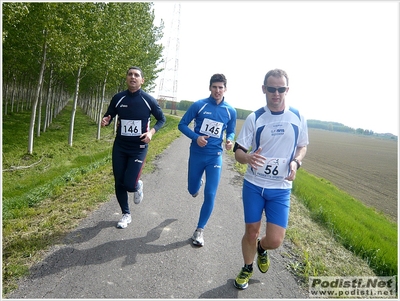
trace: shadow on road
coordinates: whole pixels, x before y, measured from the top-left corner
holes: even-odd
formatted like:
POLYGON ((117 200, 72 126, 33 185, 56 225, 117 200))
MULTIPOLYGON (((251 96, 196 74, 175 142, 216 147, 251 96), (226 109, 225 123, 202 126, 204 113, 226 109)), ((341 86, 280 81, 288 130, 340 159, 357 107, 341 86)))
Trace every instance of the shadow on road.
POLYGON ((115 228, 116 222, 114 221, 101 221, 96 225, 92 227, 82 228, 75 231, 71 233, 65 238, 65 242, 66 244, 79 243, 85 242, 90 240, 97 236, 101 231, 102 230, 108 228, 115 228))
MULTIPOLYGON (((165 245, 161 245, 149 244, 159 239, 162 232, 165 227, 178 219, 167 219, 156 227, 148 231, 147 236, 124 240, 116 240, 110 241, 89 249, 82 250, 71 247, 62 248, 54 252, 38 266, 33 269, 32 278, 38 278, 57 273, 62 270, 77 266, 99 265, 117 259, 115 258, 126 257, 121 266, 131 265, 136 263, 136 258, 138 254, 151 254, 165 252, 170 250, 177 249, 189 244, 189 240, 175 242, 165 245)), ((75 243, 86 241, 96 236, 102 229, 110 227, 115 227, 115 221, 104 221, 98 223, 95 227, 81 229, 74 232, 68 237, 75 243)))
MULTIPOLYGON (((219 287, 215 288, 200 295, 199 298, 216 299, 226 298, 229 299, 235 299, 239 298, 239 294, 240 290, 234 288, 234 283, 233 285, 235 279, 228 279, 226 284, 223 285, 219 287)), ((249 287, 250 286, 255 283, 260 283, 260 280, 250 279, 249 283, 249 287)))

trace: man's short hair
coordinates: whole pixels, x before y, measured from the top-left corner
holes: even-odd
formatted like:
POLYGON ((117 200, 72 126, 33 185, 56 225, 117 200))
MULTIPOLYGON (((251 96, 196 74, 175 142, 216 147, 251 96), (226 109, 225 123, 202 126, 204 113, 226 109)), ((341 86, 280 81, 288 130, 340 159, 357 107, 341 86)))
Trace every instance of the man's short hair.
POLYGON ((264 85, 266 85, 267 79, 271 76, 279 78, 281 77, 285 77, 286 79, 286 83, 287 87, 289 85, 289 81, 287 73, 284 70, 280 69, 275 69, 268 71, 268 72, 265 76, 264 81, 264 85))
POLYGON ((128 68, 130 69, 127 70, 127 75, 129 72, 129 70, 134 69, 134 70, 138 70, 141 74, 141 77, 144 78, 144 76, 143 72, 141 68, 136 66, 132 66, 128 68))
POLYGON ((210 82, 210 88, 214 82, 223 82, 225 87, 226 87, 227 81, 226 77, 222 74, 215 74, 211 77, 210 82))

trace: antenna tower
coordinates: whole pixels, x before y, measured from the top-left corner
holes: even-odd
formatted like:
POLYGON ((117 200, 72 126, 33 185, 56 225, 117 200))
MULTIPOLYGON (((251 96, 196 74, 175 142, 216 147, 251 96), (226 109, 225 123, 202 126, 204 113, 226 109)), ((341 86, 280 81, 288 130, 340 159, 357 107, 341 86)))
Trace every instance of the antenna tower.
POLYGON ((164 100, 171 101, 171 115, 174 109, 176 115, 177 90, 178 80, 179 42, 180 12, 180 3, 177 4, 174 4, 174 7, 169 36, 166 49, 163 50, 166 51, 164 58, 164 69, 161 76, 158 94, 158 100, 164 100))

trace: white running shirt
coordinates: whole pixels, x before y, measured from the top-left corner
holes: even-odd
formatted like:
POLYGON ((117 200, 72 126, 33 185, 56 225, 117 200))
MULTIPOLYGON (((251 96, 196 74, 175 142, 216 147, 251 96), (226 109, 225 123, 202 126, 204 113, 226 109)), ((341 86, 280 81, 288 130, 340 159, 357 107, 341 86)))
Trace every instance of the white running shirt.
POLYGON ((261 155, 267 158, 264 166, 254 170, 249 164, 245 175, 245 179, 254 185, 265 188, 280 189, 285 189, 292 188, 292 181, 288 181, 283 179, 289 175, 290 169, 289 164, 293 158, 297 147, 302 147, 309 144, 308 137, 308 132, 306 119, 295 109, 290 107, 281 112, 271 112, 266 106, 250 114, 246 119, 236 141, 242 147, 253 152, 262 147, 261 155))

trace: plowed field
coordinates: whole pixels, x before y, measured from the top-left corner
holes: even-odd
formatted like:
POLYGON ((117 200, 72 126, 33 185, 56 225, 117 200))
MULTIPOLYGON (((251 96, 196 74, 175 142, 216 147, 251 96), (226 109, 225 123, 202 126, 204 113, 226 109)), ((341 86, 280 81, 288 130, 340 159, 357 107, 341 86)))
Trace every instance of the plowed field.
POLYGON ((395 141, 357 135, 313 129, 309 129, 309 145, 306 157, 303 162, 302 168, 308 172, 320 178, 324 178, 340 189, 348 193, 365 204, 373 207, 391 217, 397 220, 398 202, 398 188, 397 190, 398 169, 397 142, 395 141))

